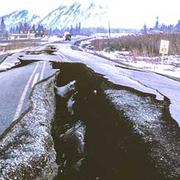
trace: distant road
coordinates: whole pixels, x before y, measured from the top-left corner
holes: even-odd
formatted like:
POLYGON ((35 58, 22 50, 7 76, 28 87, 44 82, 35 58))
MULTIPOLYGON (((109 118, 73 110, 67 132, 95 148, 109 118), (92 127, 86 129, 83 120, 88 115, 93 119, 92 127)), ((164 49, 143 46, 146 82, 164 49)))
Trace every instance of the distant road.
POLYGON ((32 63, 32 64, 22 67, 10 70, 9 71, 0 73, 0 136, 4 131, 4 130, 8 128, 12 122, 13 121, 18 118, 21 114, 27 110, 30 105, 29 97, 33 87, 39 81, 50 76, 51 75, 55 72, 52 68, 50 63, 43 61, 45 62, 40 62, 32 63))

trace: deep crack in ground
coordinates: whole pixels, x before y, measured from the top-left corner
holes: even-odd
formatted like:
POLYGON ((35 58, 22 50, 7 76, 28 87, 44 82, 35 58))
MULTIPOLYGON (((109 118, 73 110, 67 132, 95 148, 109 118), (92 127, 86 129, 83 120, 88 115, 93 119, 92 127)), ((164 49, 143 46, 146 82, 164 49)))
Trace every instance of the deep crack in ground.
POLYGON ((75 180, 94 180, 100 179, 105 180, 117 180, 121 179, 128 180, 134 179, 141 180, 151 180, 178 179, 180 176, 180 164, 179 159, 180 155, 179 134, 179 128, 169 114, 169 102, 167 98, 162 102, 157 101, 154 97, 148 94, 144 94, 134 90, 115 85, 109 82, 102 76, 93 72, 84 65, 80 64, 62 64, 54 63, 54 68, 61 70, 60 74, 57 79, 56 100, 56 117, 53 126, 53 135, 55 144, 55 148, 57 152, 57 162, 59 165, 59 175, 54 179, 75 180))
MULTIPOLYGON (((126 180, 161 180, 170 179, 175 180, 180 178, 180 133, 178 125, 171 117, 169 111, 169 101, 166 97, 162 102, 156 100, 154 96, 137 91, 133 89, 113 84, 106 79, 101 75, 94 72, 81 64, 59 63, 52 62, 54 69, 59 69, 61 73, 57 76, 56 83, 56 113, 52 128, 52 132, 55 148, 57 154, 56 161, 59 166, 59 170, 58 175, 53 179, 58 180, 117 180, 121 179, 126 180)), ((33 167, 33 177, 36 177, 36 167, 33 167)), ((24 66, 31 62, 22 62, 20 66, 24 66)), ((53 178, 49 173, 49 179, 53 178)), ((41 104, 45 103, 43 98, 41 104)), ((52 85, 50 90, 53 91, 52 85)), ((49 133, 51 128, 48 128, 49 133)), ((4 157, 1 158, 4 162, 4 157)))

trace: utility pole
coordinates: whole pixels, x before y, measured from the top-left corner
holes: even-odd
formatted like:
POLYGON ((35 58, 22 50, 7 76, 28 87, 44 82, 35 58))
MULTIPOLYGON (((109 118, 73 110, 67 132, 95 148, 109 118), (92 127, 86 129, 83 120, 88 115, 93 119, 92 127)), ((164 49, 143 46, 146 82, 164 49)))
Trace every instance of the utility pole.
POLYGON ((111 32, 110 21, 108 21, 108 34, 109 32, 108 41, 108 45, 110 48, 110 44, 111 32))
POLYGON ((108 27, 109 39, 111 38, 111 32, 110 21, 108 21, 108 27))

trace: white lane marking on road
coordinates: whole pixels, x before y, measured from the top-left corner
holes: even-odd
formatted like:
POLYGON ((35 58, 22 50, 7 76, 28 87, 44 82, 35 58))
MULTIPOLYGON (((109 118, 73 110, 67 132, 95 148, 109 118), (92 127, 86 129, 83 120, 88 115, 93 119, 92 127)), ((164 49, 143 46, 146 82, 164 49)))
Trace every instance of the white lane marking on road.
POLYGON ((46 61, 44 61, 42 71, 41 70, 40 80, 43 80, 45 69, 46 65, 46 61))
POLYGON ((63 59, 64 61, 69 62, 73 62, 68 58, 60 51, 59 50, 59 54, 57 54, 58 57, 63 59))
POLYGON ((31 85, 32 89, 36 83, 37 83, 39 75, 39 73, 36 73, 34 78, 32 82, 32 87, 31 85))
POLYGON ((21 112, 24 102, 27 92, 33 78, 33 76, 34 76, 39 65, 39 62, 38 62, 35 67, 26 85, 20 98, 16 111, 14 116, 13 121, 17 119, 19 116, 21 112))

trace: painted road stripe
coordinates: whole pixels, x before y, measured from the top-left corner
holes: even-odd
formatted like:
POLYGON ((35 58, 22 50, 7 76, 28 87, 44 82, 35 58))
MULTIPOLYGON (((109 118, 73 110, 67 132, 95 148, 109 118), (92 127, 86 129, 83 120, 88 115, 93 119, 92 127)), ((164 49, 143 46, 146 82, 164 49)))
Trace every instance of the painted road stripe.
POLYGON ((32 83, 32 87, 31 85, 32 89, 36 83, 37 83, 39 75, 39 73, 36 73, 32 83))
POLYGON ((34 76, 39 65, 39 62, 38 62, 35 67, 26 85, 20 98, 20 100, 17 107, 14 118, 13 117, 13 121, 17 119, 19 116, 22 110, 22 109, 24 102, 28 89, 30 86, 32 80, 34 76))
POLYGON ((63 54, 63 53, 59 51, 59 54, 57 54, 60 59, 62 58, 65 62, 73 62, 68 58, 63 54))
POLYGON ((41 70, 40 80, 43 80, 45 69, 46 65, 46 61, 44 61, 42 71, 41 70))

